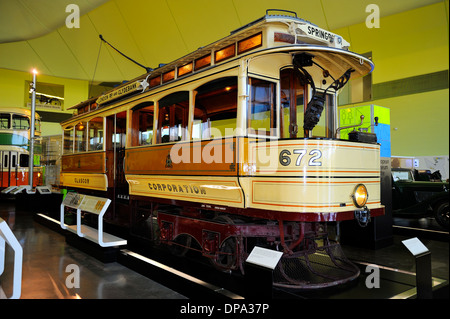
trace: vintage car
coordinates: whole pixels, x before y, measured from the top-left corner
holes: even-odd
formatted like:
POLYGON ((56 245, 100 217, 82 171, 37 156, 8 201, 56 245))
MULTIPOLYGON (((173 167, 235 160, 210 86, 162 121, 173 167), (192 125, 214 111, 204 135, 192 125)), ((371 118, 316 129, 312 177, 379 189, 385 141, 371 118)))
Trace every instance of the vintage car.
POLYGON ((391 171, 392 175, 392 194, 393 216, 416 217, 423 218, 421 217, 433 216, 439 225, 448 231, 449 225, 449 182, 425 181, 419 181, 414 178, 415 174, 414 170, 410 169, 393 168, 391 171))

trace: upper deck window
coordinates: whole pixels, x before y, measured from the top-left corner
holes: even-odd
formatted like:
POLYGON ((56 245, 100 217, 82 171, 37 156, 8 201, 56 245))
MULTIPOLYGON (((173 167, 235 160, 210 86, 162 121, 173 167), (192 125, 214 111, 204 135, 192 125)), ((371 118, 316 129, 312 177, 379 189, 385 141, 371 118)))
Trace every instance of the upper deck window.
POLYGON ((0 129, 10 129, 10 125, 11 117, 9 113, 1 113, 0 116, 0 129))
POLYGON ((178 67, 177 72, 177 77, 178 77, 191 73, 193 70, 193 62, 186 64, 182 66, 178 67))
POLYGON ((211 65, 211 55, 209 54, 207 55, 195 60, 194 63, 194 67, 196 71, 200 69, 211 65))
POLYGON ((235 47, 236 47, 235 43, 232 44, 215 52, 215 61, 216 63, 227 59, 232 57, 235 56, 235 51, 236 51, 235 47))
POLYGON ((237 107, 237 77, 226 77, 206 83, 198 88, 195 100, 194 117, 194 122, 192 134, 192 139, 196 140, 203 139, 218 138, 233 134, 236 127, 237 107))
POLYGON ((12 128, 15 129, 22 130, 26 130, 30 129, 30 119, 26 116, 24 116, 20 115, 14 114, 12 116, 12 128))
POLYGON ((256 48, 262 46, 262 32, 242 40, 238 42, 238 54, 240 54, 256 48))

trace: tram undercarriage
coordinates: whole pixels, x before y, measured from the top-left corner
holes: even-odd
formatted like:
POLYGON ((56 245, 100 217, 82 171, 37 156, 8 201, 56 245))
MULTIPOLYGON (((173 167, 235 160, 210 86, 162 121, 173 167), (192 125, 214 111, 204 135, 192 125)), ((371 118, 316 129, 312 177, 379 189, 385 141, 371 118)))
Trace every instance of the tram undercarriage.
POLYGON ((283 255, 274 272, 274 286, 295 289, 310 289, 334 286, 353 280, 359 276, 359 269, 345 257, 338 242, 329 238, 329 223, 321 222, 273 221, 225 213, 164 204, 151 203, 140 201, 132 201, 133 214, 131 229, 132 235, 144 237, 156 245, 165 244, 173 255, 184 256, 190 251, 196 252, 207 259, 216 269, 227 272, 238 271, 245 274, 245 261, 252 249, 256 246, 282 251, 283 255))

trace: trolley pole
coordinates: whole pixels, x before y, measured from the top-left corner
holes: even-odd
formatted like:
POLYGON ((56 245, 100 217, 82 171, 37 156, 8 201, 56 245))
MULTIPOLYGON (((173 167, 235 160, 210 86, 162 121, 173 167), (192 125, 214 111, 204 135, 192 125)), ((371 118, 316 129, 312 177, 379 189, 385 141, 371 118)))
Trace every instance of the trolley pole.
POLYGON ((32 97, 31 104, 31 116, 30 135, 30 139, 29 162, 29 175, 28 173, 29 180, 29 184, 31 188, 33 187, 34 155, 34 150, 35 128, 35 112, 36 104, 35 106, 36 100, 36 80, 37 70, 33 68, 33 80, 31 84, 32 97))

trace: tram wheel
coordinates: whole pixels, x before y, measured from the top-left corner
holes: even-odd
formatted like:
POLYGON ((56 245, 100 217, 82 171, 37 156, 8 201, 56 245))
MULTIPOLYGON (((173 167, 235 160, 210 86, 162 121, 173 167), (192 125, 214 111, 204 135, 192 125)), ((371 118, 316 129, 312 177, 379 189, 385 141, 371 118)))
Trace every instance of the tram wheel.
MULTIPOLYGON (((210 259, 213 265, 217 268, 221 270, 230 270, 236 267, 237 259, 237 241, 236 237, 230 237, 225 239, 221 245, 220 244, 219 250, 215 257, 210 259)), ((234 221, 228 216, 221 215, 214 218, 214 221, 226 224, 234 224, 234 221)))
POLYGON ((192 238, 190 235, 183 234, 176 237, 172 244, 169 247, 170 252, 175 255, 178 256, 185 256, 186 254, 189 250, 191 246, 192 238))
POLYGON ((219 269, 224 270, 228 270, 232 269, 236 266, 237 256, 237 241, 235 237, 229 237, 222 243, 216 256, 211 260, 214 266, 219 269))

